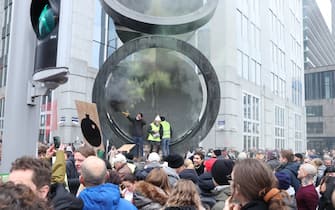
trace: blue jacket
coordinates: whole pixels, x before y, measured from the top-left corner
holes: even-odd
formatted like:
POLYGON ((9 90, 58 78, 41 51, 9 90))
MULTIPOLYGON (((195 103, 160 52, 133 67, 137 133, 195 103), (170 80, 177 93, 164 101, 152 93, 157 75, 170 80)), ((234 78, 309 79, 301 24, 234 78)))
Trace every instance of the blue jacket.
POLYGON ((79 196, 83 201, 84 202, 84 206, 83 210, 121 210, 125 209, 130 210, 137 210, 137 209, 134 205, 120 197, 120 192, 118 186, 113 184, 108 183, 100 185, 87 188, 80 193, 79 196))

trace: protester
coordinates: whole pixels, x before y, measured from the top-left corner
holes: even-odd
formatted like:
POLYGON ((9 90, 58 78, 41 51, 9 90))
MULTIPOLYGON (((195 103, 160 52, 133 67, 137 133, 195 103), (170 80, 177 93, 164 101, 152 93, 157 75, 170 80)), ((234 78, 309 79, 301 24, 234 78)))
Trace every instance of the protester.
POLYGON ((294 155, 292 151, 290 150, 282 150, 280 153, 280 157, 279 162, 280 160, 280 166, 275 170, 278 172, 284 172, 288 174, 290 176, 291 180, 291 184, 294 188, 295 192, 297 192, 300 186, 300 182, 298 178, 297 177, 298 171, 300 164, 296 162, 294 162, 294 155))
POLYGON ((278 155, 276 151, 272 151, 268 153, 268 160, 266 162, 268 166, 269 164, 269 166, 273 172, 274 171, 280 166, 280 161, 278 159, 278 155))
POLYGON ((320 158, 316 158, 314 159, 310 162, 310 163, 316 167, 317 169, 317 174, 315 178, 313 179, 315 180, 314 183, 316 187, 320 185, 321 179, 323 178, 325 171, 327 167, 323 164, 323 162, 320 158))
POLYGON ((113 160, 113 165, 116 171, 119 175, 122 181, 127 174, 132 174, 132 172, 127 163, 127 161, 126 157, 122 154, 117 154, 113 160))
POLYGON ((204 163, 205 169, 207 172, 211 172, 211 169, 215 161, 220 158, 221 154, 222 153, 220 149, 217 149, 212 152, 214 153, 211 153, 211 158, 205 161, 204 163))
POLYGON ((135 184, 134 201, 135 206, 140 210, 152 210, 161 209, 166 202, 170 193, 170 187, 167 175, 162 168, 154 168, 148 175, 145 180, 139 181, 135 184))
POLYGON ((85 145, 84 145, 75 150, 74 155, 75 166, 77 171, 77 173, 70 173, 68 178, 68 182, 69 188, 71 192, 72 193, 77 195, 83 190, 83 186, 81 184, 80 186, 79 176, 81 172, 81 165, 82 163, 87 157, 96 155, 94 150, 91 146, 85 145))
POLYGON ((66 170, 67 180, 70 192, 75 195, 76 195, 77 190, 79 185, 79 182, 73 181, 79 178, 79 174, 77 170, 75 165, 75 161, 71 146, 67 146, 66 149, 66 153, 67 157, 66 162, 66 170))
POLYGON ((161 120, 161 124, 163 131, 162 138, 161 142, 162 152, 163 157, 165 157, 169 155, 170 153, 170 148, 169 150, 170 145, 170 141, 172 136, 172 129, 170 123, 167 121, 166 120, 164 116, 160 116, 161 120))
POLYGON ((18 184, 16 185, 12 182, 9 181, 0 185, 0 209, 3 210, 52 210, 53 208, 48 204, 46 200, 44 200, 39 197, 27 186, 22 184, 18 184))
POLYGON ((291 182, 290 177, 287 173, 281 172, 276 172, 275 175, 278 181, 278 189, 283 190, 284 190, 288 193, 288 197, 286 199, 284 196, 284 201, 288 207, 288 210, 297 210, 297 206, 295 197, 295 193, 294 189, 291 185, 291 182))
POLYGON ((96 209, 103 210, 116 209, 120 209, 135 210, 136 208, 128 201, 120 197, 120 192, 118 186, 110 183, 105 183, 106 173, 107 175, 107 169, 104 161, 99 158, 95 156, 90 156, 84 160, 81 166, 81 170, 80 181, 86 188, 79 194, 79 198, 83 199, 84 205, 83 210, 92 210, 96 209))
POLYGON ((127 174, 123 179, 122 183, 121 184, 121 193, 123 198, 133 203, 133 194, 135 190, 136 177, 132 174, 127 174))
POLYGON ((317 170, 316 167, 309 163, 306 163, 301 165, 298 171, 298 177, 301 181, 302 185, 299 189, 296 194, 296 199, 298 210, 315 210, 318 205, 318 203, 319 197, 314 185, 314 181, 313 179, 316 174, 317 174, 317 170))
POLYGON ((198 176, 199 176, 204 173, 205 169, 204 162, 204 154, 202 152, 198 151, 193 154, 193 162, 196 173, 197 171, 198 176))
POLYGON ((193 182, 189 180, 182 179, 178 181, 177 182, 170 195, 168 200, 167 201, 164 209, 166 210, 179 209, 200 210, 204 210, 204 208, 201 203, 199 195, 193 182))
POLYGON ((287 196, 287 192, 279 190, 276 186, 276 179, 273 173, 265 163, 261 161, 254 159, 246 159, 236 162, 236 163, 233 169, 232 176, 232 196, 226 200, 224 210, 238 209, 249 210, 286 210, 287 208, 284 202, 283 197, 287 196))
POLYGON ((138 158, 142 158, 143 156, 143 146, 144 142, 143 138, 144 134, 143 132, 143 128, 146 124, 145 120, 143 120, 143 114, 139 112, 136 116, 135 118, 131 117, 129 113, 127 112, 122 112, 132 124, 132 131, 131 131, 133 138, 134 143, 136 144, 134 152, 136 157, 138 158))
POLYGON ((206 209, 210 209, 216 204, 216 200, 215 195, 213 192, 213 191, 215 188, 214 180, 211 173, 207 172, 205 172, 199 176, 198 179, 199 180, 198 184, 200 192, 200 197, 202 204, 206 209))
POLYGON ((163 133, 163 128, 161 124, 161 119, 159 115, 157 115, 154 120, 150 125, 147 132, 148 132, 148 136, 147 139, 150 145, 150 154, 151 152, 155 152, 159 153, 161 140, 163 133))
POLYGON ((304 162, 304 158, 303 154, 299 153, 295 153, 294 156, 294 162, 296 162, 300 164, 302 164, 304 162))
POLYGON ((52 172, 50 164, 47 160, 34 158, 25 156, 17 159, 12 163, 8 180, 13 182, 16 184, 23 184, 29 187, 36 195, 42 199, 49 200, 52 204, 55 210, 72 209, 82 209, 82 201, 76 198, 64 188, 65 166, 64 154, 62 151, 58 151, 56 155, 56 161, 53 167, 54 172, 54 176, 52 176, 52 172), (63 174, 59 173, 59 171, 63 171, 63 174))
POLYGON ((224 207, 226 199, 231 195, 231 190, 229 180, 229 178, 231 174, 233 169, 234 163, 232 160, 228 159, 223 159, 225 160, 217 160, 214 164, 211 172, 214 182, 215 187, 212 191, 212 192, 215 197, 216 202, 215 205, 210 209, 215 210, 222 210, 224 207))
POLYGON ((151 153, 150 153, 146 162, 143 169, 135 172, 135 177, 136 175, 137 180, 145 180, 145 179, 152 169, 157 168, 158 168, 162 167, 160 163, 161 158, 160 157, 158 153, 154 152, 153 152, 151 153))
POLYGON ((335 210, 335 207, 333 206, 332 199, 335 193, 335 168, 334 166, 330 166, 326 168, 324 176, 321 181, 320 184, 319 189, 321 196, 319 200, 318 207, 319 210, 335 210))
POLYGON ((195 184, 197 185, 198 183, 198 176, 194 168, 194 166, 191 160, 189 159, 185 159, 184 162, 184 168, 179 174, 180 179, 186 179, 190 180, 195 184))
POLYGON ((240 152, 237 157, 237 160, 243 160, 247 158, 247 153, 245 152, 240 152))
POLYGON ((119 172, 114 171, 116 170, 111 169, 107 169, 106 183, 111 183, 117 185, 119 185, 123 182, 122 181, 118 173, 119 172))

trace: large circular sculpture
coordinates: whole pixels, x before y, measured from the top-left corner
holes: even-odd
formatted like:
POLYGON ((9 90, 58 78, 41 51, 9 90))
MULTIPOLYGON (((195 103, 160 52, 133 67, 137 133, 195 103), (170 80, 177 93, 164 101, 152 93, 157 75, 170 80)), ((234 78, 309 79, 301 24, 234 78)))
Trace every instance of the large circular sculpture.
POLYGON ((140 0, 142 1, 134 0, 100 0, 107 14, 111 16, 116 24, 144 34, 159 34, 172 35, 181 34, 194 31, 199 28, 210 20, 214 13, 218 3, 218 0, 209 0, 205 1, 195 0, 140 0))
POLYGON ((130 109, 137 112, 144 112, 144 117, 149 125, 155 114, 161 114, 165 115, 168 121, 172 122, 172 126, 174 133, 171 143, 176 151, 185 151, 191 147, 195 147, 208 133, 212 127, 219 111, 220 103, 220 88, 218 79, 212 66, 206 57, 197 49, 186 42, 171 37, 155 36, 148 36, 131 40, 127 42, 113 53, 106 61, 98 73, 94 84, 92 101, 96 103, 101 123, 102 131, 105 139, 113 139, 113 144, 118 146, 127 143, 132 142, 130 131, 123 126, 127 123, 127 119, 121 117, 121 112, 130 109), (137 57, 142 57, 138 60, 144 60, 145 56, 150 58, 155 57, 153 61, 147 63, 143 62, 135 62, 137 57), (151 86, 143 91, 143 88, 136 88, 141 81, 145 81, 140 84, 150 84, 151 86), (142 51, 143 55, 136 55, 142 51), (131 62, 125 63, 128 58, 131 62), (134 68, 131 72, 128 68, 134 68), (128 88, 135 84, 134 88, 128 88), (146 108, 148 111, 142 111, 146 108), (176 63, 182 64, 177 66, 176 63), (169 112, 173 109, 173 113, 169 112), (182 76, 175 76, 178 74, 182 76))

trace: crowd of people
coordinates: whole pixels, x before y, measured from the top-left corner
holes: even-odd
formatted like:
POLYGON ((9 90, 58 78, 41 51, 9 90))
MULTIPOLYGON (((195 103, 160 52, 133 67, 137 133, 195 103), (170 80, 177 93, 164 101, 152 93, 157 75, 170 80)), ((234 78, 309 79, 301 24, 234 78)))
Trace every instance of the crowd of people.
POLYGON ((24 156, 15 160, 12 164, 7 182, 2 183, 0 179, 0 209, 22 209, 31 210, 35 209, 74 210, 80 209, 89 210, 121 209, 160 210, 179 209, 184 210, 288 210, 335 210, 335 195, 334 191, 335 181, 335 166, 333 162, 334 153, 327 153, 321 158, 310 151, 306 154, 294 153, 290 150, 272 151, 254 150, 246 152, 239 152, 223 149, 212 149, 206 152, 201 148, 188 152, 184 155, 170 153, 169 142, 172 136, 171 126, 163 116, 157 116, 149 126, 146 139, 150 146, 150 150, 148 154, 143 153, 144 135, 143 128, 146 124, 140 112, 133 119, 129 113, 123 112, 132 124, 132 134, 136 147, 130 152, 118 151, 114 146, 109 152, 103 153, 90 145, 84 144, 77 148, 72 145, 61 144, 58 149, 54 145, 48 146, 41 144, 38 149, 38 157, 32 157, 24 156))
POLYGON ((143 162, 134 161, 132 154, 119 152, 106 157, 98 156, 93 147, 86 145, 75 148, 61 144, 60 149, 40 145, 38 157, 29 157, 25 156, 17 159, 12 164, 7 182, 0 184, 0 209, 53 209, 57 210, 66 209, 141 209, 145 210, 158 209, 176 209, 201 210, 205 209, 222 210, 258 210, 315 209, 324 210, 335 209, 333 205, 335 198, 334 188, 335 184, 335 167, 330 156, 325 155, 322 159, 312 155, 295 154, 289 150, 248 153, 241 152, 235 156, 222 149, 213 150, 206 154, 200 149, 194 151, 184 155, 172 154, 166 156, 152 151, 143 162))

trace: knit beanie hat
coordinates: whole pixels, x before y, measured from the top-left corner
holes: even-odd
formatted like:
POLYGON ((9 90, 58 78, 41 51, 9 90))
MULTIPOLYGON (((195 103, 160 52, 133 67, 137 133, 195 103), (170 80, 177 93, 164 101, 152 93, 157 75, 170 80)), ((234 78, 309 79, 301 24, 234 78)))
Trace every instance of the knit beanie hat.
POLYGON ((290 187, 291 181, 290 182, 290 177, 287 173, 283 172, 276 172, 275 175, 278 181, 278 188, 281 189, 286 190, 290 187))
POLYGON ((159 115, 157 115, 154 120, 155 121, 159 121, 160 123, 161 119, 159 115))
POLYGON ((222 153, 220 149, 217 149, 213 151, 214 153, 217 157, 222 155, 222 153))
POLYGON ((229 185, 228 179, 227 176, 230 175, 233 169, 234 163, 232 160, 228 159, 220 159, 216 160, 211 170, 212 176, 215 182, 219 185, 229 185))
POLYGON ((166 157, 165 161, 168 162, 168 166, 171 168, 178 168, 182 166, 183 164, 184 166, 184 159, 181 155, 177 154, 171 154, 166 157))

